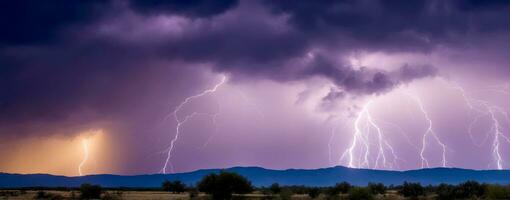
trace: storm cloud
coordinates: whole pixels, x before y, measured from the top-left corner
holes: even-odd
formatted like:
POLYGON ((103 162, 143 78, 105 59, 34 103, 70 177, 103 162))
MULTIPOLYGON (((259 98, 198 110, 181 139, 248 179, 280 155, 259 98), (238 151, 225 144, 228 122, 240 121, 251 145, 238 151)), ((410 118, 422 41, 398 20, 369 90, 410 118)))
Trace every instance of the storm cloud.
POLYGON ((462 45, 472 37, 484 37, 496 34, 506 34, 509 28, 507 17, 510 6, 504 1, 312 1, 289 2, 285 1, 181 1, 104 1, 65 1, 48 4, 37 1, 3 1, 1 7, 3 15, 1 25, 4 29, 1 34, 1 104, 3 122, 40 115, 46 119, 56 118, 67 110, 83 106, 105 110, 102 106, 90 104, 85 97, 90 96, 94 98, 121 88, 128 77, 144 75, 155 62, 183 62, 190 66, 206 63, 214 71, 232 74, 232 80, 259 78, 280 81, 291 81, 317 76, 327 77, 344 91, 361 95, 383 93, 400 84, 424 77, 435 76, 440 70, 440 66, 414 66, 407 64, 394 71, 376 70, 369 65, 356 70, 345 60, 353 51, 399 52, 408 51, 429 52, 440 46, 451 46, 462 45), (65 101, 57 97, 65 97, 65 101))
MULTIPOLYGON (((143 132, 168 113, 184 97, 216 81, 207 76, 213 74, 227 74, 232 83, 259 80, 267 80, 283 83, 305 81, 316 78, 325 79, 333 84, 333 89, 321 99, 326 103, 343 99, 346 95, 357 96, 382 95, 401 85, 423 78, 440 76, 446 68, 438 65, 408 62, 390 68, 374 65, 356 65, 349 61, 358 52, 394 55, 401 53, 432 54, 440 50, 455 51, 459 49, 475 48, 493 38, 507 38, 510 33, 510 2, 502 0, 481 1, 477 0, 432 1, 382 0, 330 0, 318 1, 224 0, 220 1, 204 0, 179 1, 139 0, 48 1, 27 0, 23 1, 8 0, 0 2, 0 25, 3 29, 0 33, 0 135, 23 135, 39 133, 70 132, 73 128, 93 127, 97 124, 112 124, 136 132, 143 132)), ((497 52, 508 50, 504 43, 497 52)), ((510 75, 507 69, 502 75, 510 75)), ((475 70, 486 70, 481 66, 475 70)), ((504 59, 500 63, 510 63, 504 59)))

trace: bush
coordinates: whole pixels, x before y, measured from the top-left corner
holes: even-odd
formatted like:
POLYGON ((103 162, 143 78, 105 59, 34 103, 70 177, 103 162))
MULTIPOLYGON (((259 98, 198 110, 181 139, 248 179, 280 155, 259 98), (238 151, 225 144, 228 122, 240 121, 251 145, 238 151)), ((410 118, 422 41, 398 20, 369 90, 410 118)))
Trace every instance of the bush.
POLYGON ((167 180, 162 183, 162 187, 164 191, 168 191, 174 193, 181 193, 185 191, 186 186, 182 182, 178 180, 174 181, 169 181, 167 180))
POLYGON ((493 200, 510 199, 510 191, 503 187, 499 185, 488 185, 486 191, 486 199, 493 200))
POLYGON ((204 177, 198 184, 198 189, 201 191, 212 195, 213 199, 231 199, 233 193, 240 194, 250 193, 253 189, 251 184, 252 183, 242 176, 236 173, 224 172, 220 172, 219 175, 213 173, 204 177))
POLYGON ((80 187, 80 191, 81 193, 80 198, 83 199, 100 199, 102 191, 102 190, 101 186, 97 185, 86 184, 82 184, 80 187))
POLYGON ((10 197, 14 197, 18 196, 24 192, 27 193, 23 190, 19 191, 0 191, 0 197, 6 197, 6 198, 10 196, 10 197))
POLYGON ((122 193, 113 193, 105 192, 102 198, 100 199, 105 200, 121 200, 122 198, 122 193))
POLYGON ((314 188, 310 188, 308 191, 308 194, 310 198, 314 199, 318 197, 320 194, 320 189, 316 187, 312 187, 314 188))
POLYGON ((464 199, 471 198, 478 198, 483 196, 485 192, 485 186, 478 183, 479 182, 473 181, 468 181, 458 185, 455 191, 455 194, 456 198, 464 199))
POLYGON ((287 189, 282 189, 280 193, 279 194, 280 200, 291 200, 293 194, 292 190, 285 188, 287 189))
POLYGON ((339 199, 339 198, 338 194, 342 193, 343 194, 350 192, 348 191, 353 187, 348 183, 346 182, 343 182, 335 184, 335 186, 331 187, 326 190, 327 198, 328 199, 332 200, 339 199))
POLYGON ((372 193, 373 194, 385 194, 387 189, 384 185, 385 184, 379 183, 368 183, 368 188, 372 193))
POLYGON ((338 184, 336 184, 335 188, 337 188, 339 192, 344 194, 349 192, 349 191, 352 187, 353 186, 346 182, 342 182, 338 184))
POLYGON ((402 196, 411 198, 412 199, 417 199, 419 195, 420 196, 424 195, 424 189, 421 185, 420 183, 412 183, 404 182, 399 192, 402 196))
POLYGON ((47 193, 43 191, 38 191, 35 196, 34 199, 45 199, 47 197, 47 193))
POLYGON ((194 188, 190 190, 189 191, 189 197, 190 199, 194 199, 198 197, 199 195, 199 191, 194 188))
POLYGON ((360 187, 354 187, 350 189, 348 193, 348 199, 351 200, 370 200, 374 199, 373 195, 369 189, 360 187))
POLYGON ((57 194, 47 193, 43 191, 38 191, 35 196, 34 199, 38 199, 53 200, 62 200, 65 198, 61 195, 57 194))
POLYGON ((448 200, 455 199, 455 189, 457 189, 453 186, 448 184, 439 184, 441 185, 437 186, 436 192, 437 196, 436 198, 439 200, 448 200))
POLYGON ((273 183, 269 188, 269 191, 270 189, 271 193, 276 194, 280 193, 281 189, 281 188, 278 183, 273 183))

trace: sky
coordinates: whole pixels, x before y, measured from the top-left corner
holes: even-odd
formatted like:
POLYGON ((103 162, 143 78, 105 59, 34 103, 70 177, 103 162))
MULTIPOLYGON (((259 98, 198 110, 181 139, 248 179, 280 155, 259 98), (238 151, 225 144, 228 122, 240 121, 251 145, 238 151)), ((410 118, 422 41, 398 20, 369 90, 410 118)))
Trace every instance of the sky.
POLYGON ((355 0, 292 1, 250 0, 169 0, 89 0, 22 1, 8 0, 0 3, 0 171, 11 173, 46 173, 73 176, 104 173, 127 174, 177 173, 207 168, 223 168, 237 166, 258 166, 273 169, 303 168, 308 169, 336 166, 391 170, 408 170, 432 167, 453 167, 475 169, 510 169, 510 119, 508 115, 510 92, 510 2, 503 0, 355 0))

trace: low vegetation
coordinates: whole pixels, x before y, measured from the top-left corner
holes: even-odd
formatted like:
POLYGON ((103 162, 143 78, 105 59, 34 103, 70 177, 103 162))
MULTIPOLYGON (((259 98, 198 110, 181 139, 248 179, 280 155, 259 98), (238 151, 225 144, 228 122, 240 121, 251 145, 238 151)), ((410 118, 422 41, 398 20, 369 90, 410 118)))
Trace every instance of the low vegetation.
POLYGON ((84 184, 77 188, 25 188, 18 190, 0 190, 0 199, 31 199, 62 200, 66 199, 79 200, 95 199, 110 200, 153 199, 189 199, 212 200, 247 199, 276 200, 307 199, 336 200, 388 200, 392 199, 427 200, 451 200, 472 199, 503 200, 510 199, 510 186, 505 186, 479 183, 475 181, 469 181, 456 185, 445 184, 424 186, 419 183, 405 182, 401 185, 395 186, 387 186, 381 183, 370 183, 365 187, 354 186, 346 182, 341 182, 329 187, 286 186, 275 183, 267 187, 254 187, 249 180, 239 174, 228 172, 213 173, 206 176, 194 186, 185 184, 178 180, 164 181, 161 188, 109 188, 105 189, 98 185, 84 184))

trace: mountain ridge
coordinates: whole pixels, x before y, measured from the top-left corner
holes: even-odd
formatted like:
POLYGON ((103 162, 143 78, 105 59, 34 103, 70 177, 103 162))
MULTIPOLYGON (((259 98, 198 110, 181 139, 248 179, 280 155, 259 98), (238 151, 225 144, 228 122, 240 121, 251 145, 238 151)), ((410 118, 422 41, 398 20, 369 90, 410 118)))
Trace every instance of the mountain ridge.
POLYGON ((330 186, 342 181, 346 181, 354 185, 365 185, 369 182, 380 182, 388 185, 392 184, 396 185, 401 184, 405 181, 410 182, 419 182, 425 185, 445 183, 455 184, 469 180, 474 180, 487 183, 506 184, 510 184, 510 170, 479 170, 456 168, 430 168, 400 171, 365 169, 360 169, 337 166, 325 168, 311 169, 287 169, 281 170, 273 169, 269 169, 253 166, 247 167, 235 167, 220 169, 203 169, 187 172, 171 174, 116 175, 114 174, 100 174, 81 176, 69 176, 45 174, 18 174, 4 173, 0 172, 0 188, 29 187, 76 187, 84 183, 98 184, 104 187, 159 187, 164 180, 180 180, 189 185, 194 185, 205 175, 222 171, 236 172, 248 178, 255 186, 267 186, 273 183, 278 183, 282 185, 330 186))

